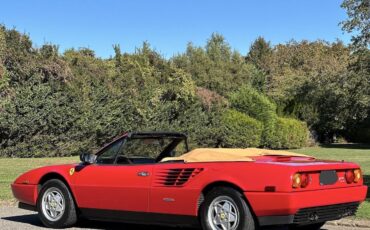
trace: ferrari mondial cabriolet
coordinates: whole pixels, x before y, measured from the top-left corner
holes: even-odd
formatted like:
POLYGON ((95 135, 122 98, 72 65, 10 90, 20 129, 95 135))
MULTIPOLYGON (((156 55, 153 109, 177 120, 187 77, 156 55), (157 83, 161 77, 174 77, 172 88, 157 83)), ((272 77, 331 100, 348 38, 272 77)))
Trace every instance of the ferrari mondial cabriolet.
POLYGON ((81 217, 88 219, 140 223, 172 225, 200 226, 204 229, 221 230, 250 230, 269 225, 288 225, 292 229, 318 229, 327 221, 339 219, 343 217, 354 215, 359 205, 366 198, 367 186, 363 185, 363 178, 358 164, 340 161, 319 160, 309 156, 285 151, 277 151, 253 148, 241 149, 213 148, 200 148, 189 151, 186 136, 180 133, 160 132, 148 133, 126 133, 104 147, 95 154, 81 154, 81 163, 42 167, 25 173, 17 178, 11 186, 14 196, 18 199, 20 208, 37 211, 42 222, 46 227, 59 228, 71 226, 81 217))

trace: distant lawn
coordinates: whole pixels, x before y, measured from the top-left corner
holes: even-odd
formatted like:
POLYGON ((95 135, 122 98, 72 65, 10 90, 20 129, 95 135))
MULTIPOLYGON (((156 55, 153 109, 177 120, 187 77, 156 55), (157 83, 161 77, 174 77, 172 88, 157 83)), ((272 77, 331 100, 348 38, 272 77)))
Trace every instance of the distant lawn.
MULTIPOLYGON (((365 183, 370 187, 370 145, 348 144, 333 144, 331 145, 323 145, 318 147, 314 147, 304 148, 296 150, 291 150, 291 151, 305 154, 314 156, 321 159, 342 160, 355 162, 359 164, 364 174, 365 183)), ((370 219, 370 192, 368 191, 367 199, 360 207, 357 213, 356 217, 370 219)))
POLYGON ((64 158, 0 158, 0 203, 10 203, 14 200, 11 192, 10 185, 19 175, 31 169, 43 166, 55 164, 61 164, 68 163, 79 162, 78 157, 66 157, 64 158))
MULTIPOLYGON (((70 157, 66 158, 40 158, 16 159, 0 158, 0 203, 10 203, 14 202, 9 185, 22 173, 30 169, 47 165, 67 163, 79 162, 78 157, 70 157)), ((314 156, 318 158, 325 159, 352 161, 360 164, 364 173, 366 182, 369 187, 370 183, 370 145, 341 145, 325 145, 317 147, 312 147, 295 150, 290 150, 293 152, 301 153, 314 156)), ((370 194, 368 192, 367 201, 362 204, 357 214, 357 217, 370 219, 370 194)))

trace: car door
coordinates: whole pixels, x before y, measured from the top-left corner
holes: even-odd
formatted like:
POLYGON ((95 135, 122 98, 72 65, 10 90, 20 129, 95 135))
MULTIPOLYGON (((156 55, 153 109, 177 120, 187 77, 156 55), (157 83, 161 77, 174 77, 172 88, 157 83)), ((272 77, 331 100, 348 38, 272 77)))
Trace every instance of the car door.
POLYGON ((151 174, 153 165, 137 165, 122 161, 118 165, 116 160, 118 153, 122 156, 124 149, 126 138, 122 138, 109 145, 100 154, 97 159, 97 163, 81 167, 74 173, 75 179, 75 194, 78 205, 80 209, 89 209, 112 210, 126 211, 145 212, 148 210, 148 200, 151 174))
MULTIPOLYGON (((195 167, 191 164, 185 164, 182 162, 174 162, 170 163, 160 163, 155 165, 153 169, 153 176, 151 190, 149 200, 149 212, 182 215, 194 215, 194 211, 196 210, 200 189, 192 186, 187 186, 189 181, 190 181, 203 169, 195 167)), ((188 152, 187 147, 185 142, 180 142, 172 152, 173 156, 178 156, 188 152)))

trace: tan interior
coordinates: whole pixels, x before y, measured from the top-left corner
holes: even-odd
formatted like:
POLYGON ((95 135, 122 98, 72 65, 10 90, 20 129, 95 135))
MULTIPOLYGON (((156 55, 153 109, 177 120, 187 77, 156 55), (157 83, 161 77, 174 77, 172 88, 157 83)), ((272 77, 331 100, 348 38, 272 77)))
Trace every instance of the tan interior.
POLYGON ((236 149, 238 148, 199 148, 191 151, 178 157, 168 157, 163 159, 162 162, 169 161, 178 160, 182 160, 186 162, 209 162, 232 161, 254 161, 252 157, 259 156, 274 155, 285 156, 289 156, 310 157, 303 154, 294 153, 282 150, 274 150, 254 148, 236 149))

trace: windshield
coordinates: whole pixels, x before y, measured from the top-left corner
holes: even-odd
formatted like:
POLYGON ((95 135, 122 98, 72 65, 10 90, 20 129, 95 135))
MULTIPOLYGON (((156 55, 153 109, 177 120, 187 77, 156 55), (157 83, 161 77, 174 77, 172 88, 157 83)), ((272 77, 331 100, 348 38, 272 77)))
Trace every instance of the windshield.
POLYGON ((97 164, 127 164, 150 163, 160 162, 163 158, 168 157, 178 156, 183 154, 188 151, 185 139, 176 137, 137 137, 131 138, 127 137, 113 143, 98 154, 97 159, 97 164))

